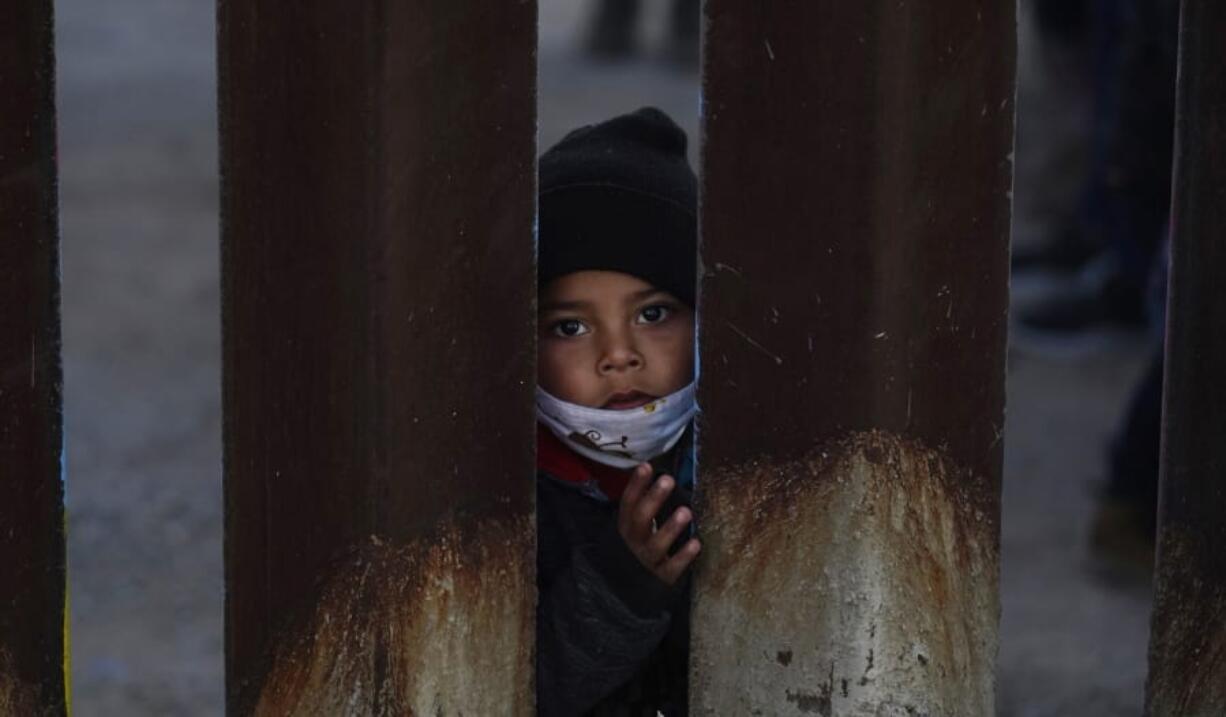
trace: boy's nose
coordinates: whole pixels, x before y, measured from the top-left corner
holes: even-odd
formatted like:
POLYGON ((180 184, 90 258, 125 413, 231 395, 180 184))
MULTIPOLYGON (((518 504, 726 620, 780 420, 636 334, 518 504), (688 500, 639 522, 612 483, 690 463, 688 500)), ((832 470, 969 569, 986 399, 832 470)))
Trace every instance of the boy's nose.
POLYGON ((606 352, 599 362, 599 373, 604 374, 626 370, 631 370, 641 368, 643 364, 643 359, 637 352, 628 347, 621 347, 606 352))

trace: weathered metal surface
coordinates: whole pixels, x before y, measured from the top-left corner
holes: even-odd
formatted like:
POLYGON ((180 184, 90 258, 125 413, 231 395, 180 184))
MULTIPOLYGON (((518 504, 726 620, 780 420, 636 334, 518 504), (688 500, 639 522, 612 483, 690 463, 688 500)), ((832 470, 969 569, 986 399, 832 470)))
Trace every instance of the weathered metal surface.
POLYGON ((1226 5, 1210 0, 1184 0, 1181 24, 1171 262, 1168 308, 1156 593, 1150 648, 1150 673, 1147 686, 1147 713, 1156 717, 1196 717, 1226 714, 1226 444, 1226 293, 1219 284, 1226 271, 1226 94, 1226 68, 1222 66, 1220 41, 1226 32, 1226 5))
POLYGON ((691 691, 694 714, 985 715, 993 713, 998 613, 999 484, 1002 448, 1016 21, 1014 4, 967 0, 944 4, 890 1, 745 3, 709 0, 706 10, 702 227, 705 272, 701 309, 699 525, 705 544, 696 583, 691 691))
POLYGON ((367 713, 391 715, 436 714, 480 715, 509 713, 531 701, 531 682, 521 670, 509 669, 503 649, 533 643, 532 621, 523 619, 523 574, 518 568, 523 534, 534 527, 526 517, 513 521, 484 521, 466 526, 448 523, 425 539, 404 548, 376 542, 356 550, 330 580, 312 614, 291 642, 279 645, 269 681, 254 712, 259 715, 333 715, 367 713), (374 705, 362 704, 373 697, 374 705))
POLYGON ((64 714, 64 710, 53 707, 49 709, 43 709, 42 699, 35 684, 28 681, 21 675, 12 657, 6 652, 0 652, 0 715, 10 716, 48 714, 64 714))
POLYGON ((309 684, 310 703, 297 701, 286 711, 304 713, 343 703, 346 714, 482 714, 493 699, 503 714, 530 712, 534 544, 531 520, 533 475, 533 223, 535 144, 535 3, 371 2, 312 1, 296 3, 219 1, 223 205, 223 271, 228 705, 234 714, 282 709, 297 685, 309 684), (424 628, 424 621, 444 598, 452 604, 444 629, 424 628))
POLYGON ((56 193, 53 32, 50 0, 20 0, 7 5, 0 26, 0 715, 62 714, 65 710, 64 641, 65 577, 61 456, 62 439, 57 206, 56 193))

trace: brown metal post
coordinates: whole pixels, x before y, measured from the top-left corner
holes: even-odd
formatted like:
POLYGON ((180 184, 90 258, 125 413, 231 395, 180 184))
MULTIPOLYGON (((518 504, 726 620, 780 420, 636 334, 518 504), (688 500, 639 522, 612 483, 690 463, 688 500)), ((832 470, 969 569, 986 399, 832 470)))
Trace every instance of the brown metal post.
POLYGON ((0 715, 53 715, 65 713, 65 585, 58 241, 55 147, 54 70, 52 3, 48 0, 21 0, 9 6, 0 25, 0 715))
POLYGON ((1184 0, 1181 21, 1170 281, 1168 303, 1156 593, 1150 645, 1147 714, 1157 717, 1205 717, 1226 714, 1226 294, 1220 283, 1226 272, 1226 68, 1222 65, 1221 38, 1226 35, 1226 5, 1212 0, 1184 0))
POLYGON ((223 271, 228 703, 233 714, 528 714, 532 706, 533 566, 533 256, 536 4, 453 2, 219 0, 223 203, 223 271))
POLYGON ((1014 3, 960 0, 950 3, 808 0, 761 3, 709 0, 706 7, 702 229, 705 276, 702 298, 698 510, 705 545, 696 583, 691 691, 695 714, 868 714, 987 715, 993 713, 998 615, 999 488, 1002 447, 1016 23, 1014 3))

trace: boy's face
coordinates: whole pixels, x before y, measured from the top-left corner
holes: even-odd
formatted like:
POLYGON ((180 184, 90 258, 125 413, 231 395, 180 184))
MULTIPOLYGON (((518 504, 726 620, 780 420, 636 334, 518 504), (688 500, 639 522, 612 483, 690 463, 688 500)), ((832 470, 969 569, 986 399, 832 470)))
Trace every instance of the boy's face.
POLYGON ((694 311, 671 295, 633 276, 613 271, 579 271, 557 278, 544 287, 539 298, 538 382, 544 390, 565 401, 593 408, 627 410, 686 387, 694 378, 694 311))

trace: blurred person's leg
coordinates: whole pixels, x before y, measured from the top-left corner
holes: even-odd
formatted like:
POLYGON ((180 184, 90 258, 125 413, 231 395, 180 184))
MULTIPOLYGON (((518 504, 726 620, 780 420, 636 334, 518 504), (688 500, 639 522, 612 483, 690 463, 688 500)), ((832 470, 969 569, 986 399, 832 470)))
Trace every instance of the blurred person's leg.
POLYGON ((1112 200, 1117 204, 1110 213, 1116 223, 1111 227, 1111 240, 1120 259, 1121 272, 1130 287, 1134 287, 1142 302, 1157 250, 1169 222, 1173 155, 1179 4, 1178 0, 1135 0, 1130 30, 1125 37, 1123 77, 1124 89, 1120 95, 1120 118, 1115 136, 1111 137, 1107 181, 1112 200))
POLYGON ((1162 241, 1150 271, 1147 306, 1151 323, 1158 327, 1155 333, 1155 345, 1148 368, 1134 387, 1125 413, 1108 449, 1108 475, 1090 530, 1091 546, 1099 556, 1149 570, 1156 540, 1164 370, 1164 336, 1167 280, 1169 268, 1169 241, 1162 241))
POLYGON ((673 62, 684 67, 697 67, 700 59, 701 0, 672 0, 668 46, 665 55, 673 62))
POLYGON ((587 44, 588 53, 593 56, 606 59, 616 59, 628 57, 637 50, 636 35, 640 5, 640 0, 597 0, 597 5, 587 44))
POLYGON ((1034 245, 1017 247, 1012 256, 1012 268, 1016 271, 1040 270, 1066 273, 1079 271, 1103 247, 1102 231, 1098 226, 1101 209, 1107 152, 1107 137, 1118 113, 1118 98, 1122 64, 1121 37, 1123 33, 1120 0, 1035 0, 1036 20, 1044 48, 1048 51, 1073 55, 1084 62, 1092 97, 1089 125, 1088 170, 1074 210, 1068 220, 1046 239, 1034 245), (1085 27, 1077 28, 1078 20, 1085 21, 1085 27), (1077 45, 1084 45, 1083 53, 1078 51, 1077 45))
POLYGON ((1087 34, 1091 27, 1091 0, 1035 0, 1035 8, 1039 31, 1045 35, 1068 42, 1077 42, 1087 34))
POLYGON ((1100 40, 1094 138, 1094 164, 1085 196, 1081 224, 1106 242, 1103 250, 1084 267, 1077 283, 1024 312, 1021 323, 1026 328, 1060 335, 1106 326, 1136 329, 1146 326, 1145 288, 1169 214, 1171 166, 1173 155, 1175 68, 1178 25, 1177 0, 1098 0, 1096 20, 1102 28, 1119 33, 1118 43, 1111 43, 1109 35, 1100 40))
POLYGON ((1163 353, 1160 346, 1133 393, 1121 425, 1109 448, 1108 461, 1109 471, 1107 481, 1090 529, 1091 546, 1098 555, 1145 568, 1151 563, 1156 529, 1163 372, 1163 353))

